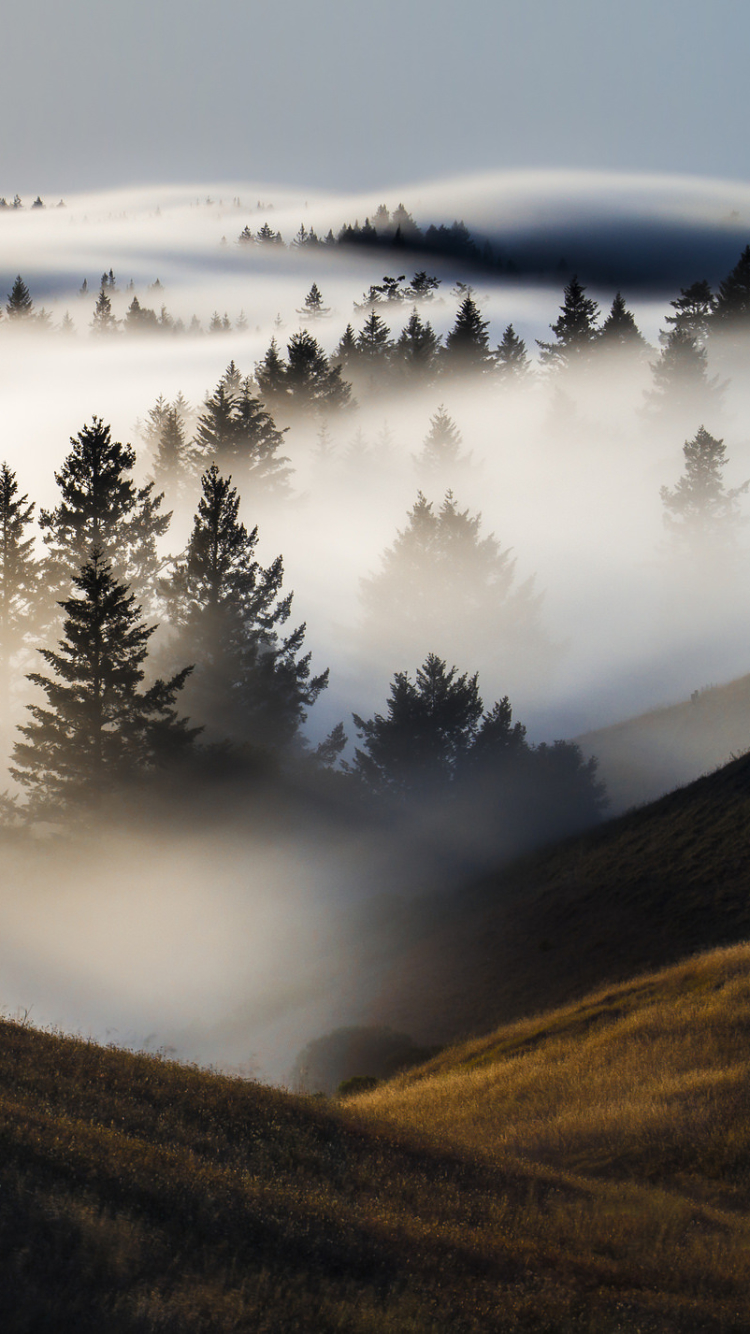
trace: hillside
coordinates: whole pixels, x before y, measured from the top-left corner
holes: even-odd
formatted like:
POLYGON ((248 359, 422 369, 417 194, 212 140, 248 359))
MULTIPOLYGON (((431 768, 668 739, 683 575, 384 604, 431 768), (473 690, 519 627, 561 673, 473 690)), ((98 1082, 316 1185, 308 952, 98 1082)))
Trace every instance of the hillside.
POLYGON ((586 834, 521 861, 442 901, 425 906, 408 944, 384 974, 368 1015, 373 1023, 388 1023, 424 1045, 452 1041, 569 1001, 606 982, 621 981, 639 971, 672 963, 698 949, 750 939, 750 902, 747 873, 750 856, 750 757, 741 757, 720 770, 586 834))
POLYGON ((588 732, 575 738, 585 755, 598 757, 600 775, 606 782, 613 813, 656 799, 664 793, 724 763, 750 747, 750 674, 723 685, 696 690, 689 700, 657 709, 613 725, 588 732))
POLYGON ((386 1334, 504 1331, 747 1331, 748 1037, 750 1030, 750 949, 735 949, 627 986, 546 1018, 493 1034, 365 1097, 338 1104, 296 1097, 237 1079, 5 1023, 0 1025, 0 1082, 3 1177, 0 1195, 0 1322, 5 1334, 125 1334, 320 1331, 386 1334))

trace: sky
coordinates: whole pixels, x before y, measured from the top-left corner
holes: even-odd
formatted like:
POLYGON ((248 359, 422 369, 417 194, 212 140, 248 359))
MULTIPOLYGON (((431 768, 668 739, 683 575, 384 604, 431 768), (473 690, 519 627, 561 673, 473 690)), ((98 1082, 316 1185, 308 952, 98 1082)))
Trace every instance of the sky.
POLYGON ((749 175, 747 51, 750 7, 738 0, 533 0, 381 0, 374 6, 343 0, 129 0, 27 0, 4 15, 4 69, 0 92, 0 194, 43 194, 153 182, 247 180, 325 189, 378 188, 470 171, 530 167, 685 173, 737 179, 749 175))

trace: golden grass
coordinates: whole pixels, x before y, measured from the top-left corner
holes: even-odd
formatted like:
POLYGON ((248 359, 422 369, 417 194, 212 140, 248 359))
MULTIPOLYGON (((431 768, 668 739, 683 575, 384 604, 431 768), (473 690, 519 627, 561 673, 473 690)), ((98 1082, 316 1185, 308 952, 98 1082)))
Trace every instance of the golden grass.
POLYGON ((505 1220, 515 1240, 563 1266, 586 1266, 590 1276, 647 1291, 719 1298, 736 1307, 739 1328, 750 1327, 739 1314, 750 1292, 750 946, 718 951, 537 1018, 504 1027, 489 1036, 445 1051, 425 1066, 348 1102, 347 1114, 354 1123, 396 1135, 437 1151, 450 1149, 497 1172, 528 1171, 529 1198, 512 1202, 505 1220))
POLYGON ((660 1331, 727 1334, 750 1330, 750 1132, 748 1066, 750 1023, 750 946, 708 955, 464 1045, 379 1089, 336 1104, 288 1095, 244 1081, 8 1024, 0 1025, 0 1326, 4 1334, 280 1334, 522 1334, 655 1334, 660 1331))

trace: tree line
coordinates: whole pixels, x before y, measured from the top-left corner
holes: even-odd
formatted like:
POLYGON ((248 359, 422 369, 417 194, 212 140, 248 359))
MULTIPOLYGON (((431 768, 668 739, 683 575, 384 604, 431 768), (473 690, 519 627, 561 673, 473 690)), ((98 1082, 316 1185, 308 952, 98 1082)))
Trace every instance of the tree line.
MULTIPOLYGON (((257 559, 258 530, 240 521, 240 493, 214 457, 205 435, 199 499, 187 545, 177 558, 159 554, 171 518, 152 480, 139 487, 134 483, 135 451, 115 440, 105 422, 95 418, 78 433, 56 477, 60 495, 56 507, 39 513, 43 553, 37 557, 33 534, 35 510, 7 463, 0 470, 0 675, 5 728, 15 713, 13 701, 23 677, 35 689, 12 748, 10 772, 22 795, 3 799, 6 821, 63 822, 111 811, 144 791, 195 792, 220 781, 255 782, 259 772, 332 782, 364 811, 395 803, 399 809, 426 802, 458 815, 469 801, 488 837, 522 809, 531 836, 538 837, 598 819, 606 800, 592 760, 586 761, 573 743, 531 746, 506 697, 485 711, 476 674, 461 673, 430 651, 414 677, 396 671, 385 714, 352 717, 360 743, 348 761, 341 759, 348 740, 340 722, 315 749, 306 740, 307 715, 329 683, 328 670, 313 671, 304 624, 295 624, 281 555, 264 567, 257 559)), ((489 550, 501 567, 508 558, 489 550)))

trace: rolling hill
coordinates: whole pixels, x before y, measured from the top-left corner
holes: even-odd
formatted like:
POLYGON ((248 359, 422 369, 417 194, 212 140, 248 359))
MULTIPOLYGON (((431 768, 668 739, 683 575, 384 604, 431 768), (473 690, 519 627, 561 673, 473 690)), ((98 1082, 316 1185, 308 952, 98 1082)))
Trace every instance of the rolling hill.
POLYGON ((599 994, 541 1018, 501 1029, 366 1095, 340 1102, 301 1098, 245 1081, 7 1023, 0 1024, 2 1187, 0 1198, 0 1323, 7 1334, 100 1334, 318 1331, 397 1334, 505 1332, 748 1331, 748 1275, 750 946, 719 952, 599 994))

